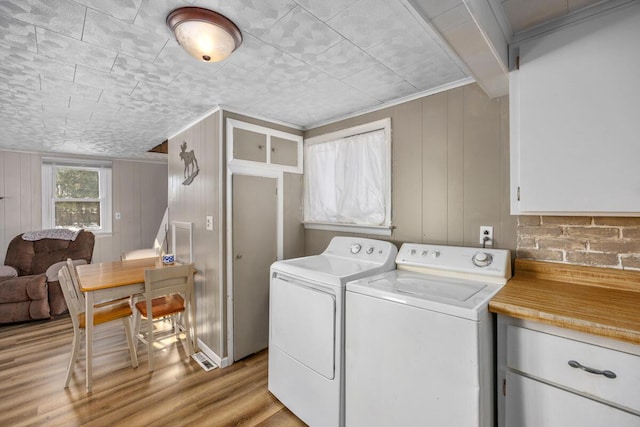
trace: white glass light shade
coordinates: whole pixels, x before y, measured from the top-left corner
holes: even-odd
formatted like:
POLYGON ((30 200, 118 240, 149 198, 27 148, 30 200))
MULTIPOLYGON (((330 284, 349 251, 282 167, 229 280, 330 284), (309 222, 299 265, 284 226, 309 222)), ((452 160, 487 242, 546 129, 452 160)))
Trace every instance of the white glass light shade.
POLYGON ((167 25, 174 33, 178 42, 189 54, 198 59, 207 62, 215 62, 223 60, 231 54, 242 43, 242 36, 239 29, 227 18, 213 11, 195 7, 185 7, 172 11, 167 18, 167 25))
POLYGON ((200 21, 186 21, 175 27, 175 34, 177 39, 180 44, 189 54, 198 59, 208 62, 215 62, 223 60, 231 54, 235 49, 235 40, 225 30, 215 25, 200 21))

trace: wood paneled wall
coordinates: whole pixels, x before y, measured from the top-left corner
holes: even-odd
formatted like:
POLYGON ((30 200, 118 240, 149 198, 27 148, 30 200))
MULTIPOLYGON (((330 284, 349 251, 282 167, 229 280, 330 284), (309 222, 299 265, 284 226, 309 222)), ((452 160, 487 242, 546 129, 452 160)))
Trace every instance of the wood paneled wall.
POLYGON ((121 216, 120 220, 113 219, 113 229, 110 252, 108 241, 99 237, 100 243, 100 250, 106 252, 99 258, 118 260, 122 252, 136 249, 152 247, 166 208, 168 193, 167 189, 168 175, 167 164, 126 161, 114 161, 112 177, 113 185, 113 213, 119 212, 121 216))
POLYGON ((224 196, 223 155, 221 136, 221 112, 218 111, 169 140, 169 201, 169 221, 193 222, 193 260, 197 273, 195 277, 197 324, 198 338, 220 357, 224 354, 224 324, 224 235, 225 226, 222 201, 224 196), (193 150, 199 166, 199 173, 189 185, 185 185, 184 164, 180 156, 181 146, 186 141, 188 151, 193 150), (206 216, 213 216, 213 231, 206 230, 205 223, 206 216))
MULTIPOLYGON (((167 167, 166 163, 113 160, 113 213, 120 212, 122 217, 120 221, 113 218, 113 232, 109 235, 97 235, 92 262, 118 260, 122 251, 150 247, 153 243, 167 204, 167 167)), ((42 229, 41 158, 41 154, 0 151, 0 196, 6 197, 0 203, 0 261, 4 261, 7 246, 11 239, 22 232, 42 229)))
MULTIPOLYGON (((508 98, 491 99, 475 84, 465 86, 306 131, 305 138, 311 137, 388 117, 392 119, 392 212, 393 234, 387 239, 399 244, 409 242, 472 246, 479 246, 479 229, 481 225, 494 226, 495 247, 511 249, 515 256, 516 240, 516 218, 509 214, 509 181, 508 98)), ((322 252, 332 237, 341 233, 305 230, 305 253, 309 255, 322 252)), ((382 236, 366 236, 378 239, 382 236)))
POLYGON ((5 151, 0 151, 0 197, 4 197, 0 202, 0 260, 4 262, 7 247, 9 243, 16 235, 28 231, 40 229, 42 224, 41 217, 42 202, 41 185, 41 159, 40 155, 5 151))

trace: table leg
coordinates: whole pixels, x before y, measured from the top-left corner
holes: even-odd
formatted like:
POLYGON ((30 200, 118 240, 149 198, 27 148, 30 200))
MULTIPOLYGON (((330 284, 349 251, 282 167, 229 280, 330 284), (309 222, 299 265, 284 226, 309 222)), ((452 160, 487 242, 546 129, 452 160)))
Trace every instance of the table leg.
POLYGON ((92 350, 93 336, 94 310, 94 297, 93 292, 85 292, 85 305, 86 303, 85 312, 85 333, 86 343, 85 347, 86 367, 86 386, 87 392, 92 392, 92 370, 93 348, 92 350))

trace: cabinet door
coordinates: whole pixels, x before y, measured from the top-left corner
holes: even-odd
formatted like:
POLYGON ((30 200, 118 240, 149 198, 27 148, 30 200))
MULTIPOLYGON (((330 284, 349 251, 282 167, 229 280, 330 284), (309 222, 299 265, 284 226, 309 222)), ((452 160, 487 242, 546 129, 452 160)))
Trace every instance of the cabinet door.
POLYGON ((535 380, 508 371, 506 390, 506 427, 565 427, 569 426, 592 427, 606 427, 610 426, 623 427, 640 427, 640 417, 631 414, 612 407, 535 380))
POLYGON ((280 165, 291 166, 298 166, 298 145, 297 141, 290 140, 273 136, 271 138, 271 163, 280 165))
POLYGON ((510 78, 510 100, 512 159, 512 213, 557 213, 564 214, 631 213, 640 214, 640 145, 638 139, 640 124, 638 117, 640 94, 640 57, 636 41, 640 39, 640 4, 634 3, 524 42, 520 46, 520 69, 512 72, 510 78))
POLYGON ((267 159, 266 153, 267 147, 267 135, 239 128, 233 128, 233 158, 237 159, 246 160, 257 162, 266 163, 267 159))

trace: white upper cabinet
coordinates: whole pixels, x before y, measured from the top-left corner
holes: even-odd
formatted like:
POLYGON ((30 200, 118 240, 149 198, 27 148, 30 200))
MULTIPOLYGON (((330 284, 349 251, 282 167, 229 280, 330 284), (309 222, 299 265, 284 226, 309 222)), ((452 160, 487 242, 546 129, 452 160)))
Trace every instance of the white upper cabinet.
POLYGON ((303 140, 302 136, 289 133, 262 126, 233 119, 227 118, 226 122, 227 134, 227 158, 228 164, 236 167, 269 169, 276 171, 303 174, 303 140))
POLYGON ((592 17, 577 21, 519 44, 519 69, 510 72, 511 214, 556 214, 563 215, 590 214, 640 216, 640 2, 632 2, 592 17))

